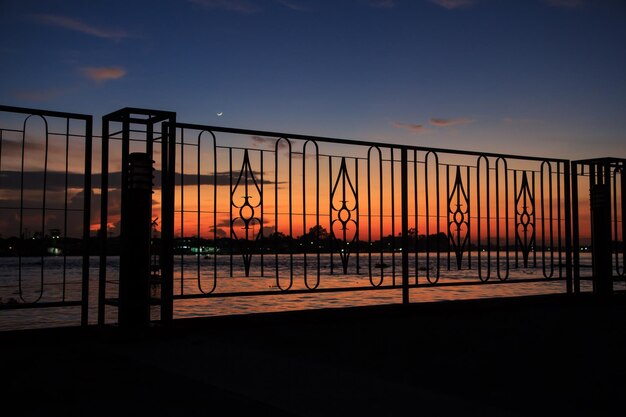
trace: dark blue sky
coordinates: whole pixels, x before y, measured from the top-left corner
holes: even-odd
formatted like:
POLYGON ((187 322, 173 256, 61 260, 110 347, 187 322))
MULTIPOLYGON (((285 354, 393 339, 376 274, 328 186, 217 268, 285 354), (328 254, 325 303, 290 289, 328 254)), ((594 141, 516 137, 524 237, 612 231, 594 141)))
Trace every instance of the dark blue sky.
POLYGON ((612 155, 626 158, 626 2, 619 0, 354 0, 312 1, 300 0, 78 1, 0 0, 0 102, 4 104, 91 113, 97 117, 127 105, 177 111, 181 121, 442 147, 575 158, 612 155))

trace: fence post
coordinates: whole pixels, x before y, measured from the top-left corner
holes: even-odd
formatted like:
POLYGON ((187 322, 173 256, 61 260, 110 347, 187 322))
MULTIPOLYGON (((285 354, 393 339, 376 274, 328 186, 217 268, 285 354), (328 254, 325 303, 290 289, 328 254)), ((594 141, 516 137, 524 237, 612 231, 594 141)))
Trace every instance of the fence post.
POLYGON ((409 258, 408 215, 408 159, 406 147, 401 147, 401 221, 402 225, 401 242, 401 246, 402 252, 401 256, 402 264, 402 298, 405 305, 409 304, 409 258))
POLYGON ((91 212, 91 198, 92 186, 91 182, 92 162, 93 117, 89 116, 86 120, 85 149, 85 161, 84 196, 83 227, 82 281, 82 293, 81 298, 82 302, 81 309, 81 325, 86 327, 89 323, 89 280, 90 276, 89 272, 90 264, 90 234, 91 212))
MULTIPOLYGON (((572 235, 573 257, 573 293, 580 293, 580 247, 579 224, 579 208, 578 185, 578 168, 579 164, 576 162, 572 162, 571 174, 572 202, 572 235)), ((580 166, 584 168, 585 164, 580 166)))
POLYGON ((176 115, 174 113, 169 115, 168 121, 163 123, 161 127, 162 131, 162 140, 167 142, 161 149, 162 155, 162 220, 161 224, 162 228, 161 239, 161 274, 162 278, 161 293, 161 323, 169 323, 173 318, 173 297, 174 293, 173 282, 174 231, 175 189, 176 147, 176 115))
POLYGON ((612 247, 611 236, 611 195, 610 190, 611 178, 610 163, 598 163, 593 165, 592 164, 590 182, 590 202, 592 219, 592 239, 593 289, 594 293, 602 296, 611 294, 613 290, 613 284, 611 262, 612 247))
POLYGON ((127 174, 126 189, 123 190, 122 232, 121 236, 122 244, 122 251, 120 259, 120 285, 119 320, 120 327, 147 327, 150 321, 150 257, 151 221, 153 162, 148 153, 131 153, 128 157, 127 174))

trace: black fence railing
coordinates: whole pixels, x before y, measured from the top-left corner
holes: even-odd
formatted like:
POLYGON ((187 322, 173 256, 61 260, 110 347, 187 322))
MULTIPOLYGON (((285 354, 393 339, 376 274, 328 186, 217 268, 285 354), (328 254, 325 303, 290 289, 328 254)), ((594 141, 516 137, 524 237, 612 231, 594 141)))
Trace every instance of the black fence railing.
POLYGON ((604 274, 611 283, 624 281, 624 159, 581 161, 432 148, 180 123, 173 112, 126 108, 103 117, 102 136, 92 137, 92 117, 2 106, 0 110, 0 244, 0 309, 17 311, 32 307, 81 307, 81 324, 89 324, 88 308, 95 310, 100 324, 122 321, 135 310, 138 296, 149 319, 167 321, 173 318, 252 311, 421 301, 440 298, 436 291, 448 292, 447 298, 597 290, 598 274, 604 274), (142 180, 153 192, 147 208, 135 207, 132 161, 153 161, 152 181, 142 180), (599 185, 606 185, 596 199, 579 198, 579 190, 599 185), (595 255, 599 242, 605 242, 610 264, 595 255), (593 204, 602 205, 602 216, 593 204))
POLYGON ((175 299, 272 294, 401 289, 406 303, 411 289, 430 286, 463 286, 475 284, 564 281, 568 291, 572 290, 569 176, 569 162, 564 160, 458 151, 185 124, 177 124, 176 260, 175 299), (344 280, 341 276, 364 277, 360 280, 344 280), (250 280, 251 276, 272 280, 250 280))
POLYGON ((0 106, 3 117, 0 132, 0 254, 2 262, 0 273, 0 310, 28 309, 44 307, 81 307, 74 315, 83 324, 88 324, 89 278, 89 237, 91 206, 92 116, 86 115, 0 106))

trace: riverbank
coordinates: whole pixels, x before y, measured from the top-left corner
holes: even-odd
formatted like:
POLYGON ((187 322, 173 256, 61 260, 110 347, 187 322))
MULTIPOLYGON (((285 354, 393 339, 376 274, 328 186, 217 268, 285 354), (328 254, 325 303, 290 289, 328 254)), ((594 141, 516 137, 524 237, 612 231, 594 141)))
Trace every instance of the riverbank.
POLYGON ((136 414, 158 416, 197 415, 268 416, 391 415, 535 416, 542 415, 593 416, 626 414, 626 331, 626 295, 617 293, 610 302, 601 302, 588 294, 577 296, 557 295, 320 310, 179 320, 169 328, 157 326, 142 332, 122 333, 116 328, 65 328, 0 333, 0 354, 3 359, 2 374, 3 407, 16 416, 55 415, 79 415, 100 416, 136 414))

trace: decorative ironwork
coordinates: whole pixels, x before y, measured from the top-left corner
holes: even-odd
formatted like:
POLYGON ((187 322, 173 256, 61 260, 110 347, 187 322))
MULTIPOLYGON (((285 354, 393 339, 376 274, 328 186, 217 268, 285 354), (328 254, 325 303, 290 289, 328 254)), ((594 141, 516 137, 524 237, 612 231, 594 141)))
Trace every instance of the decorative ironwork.
MULTIPOLYGON (((40 228, 40 236, 44 237, 46 226, 46 208, 48 166, 49 156, 49 129, 47 119, 43 116, 37 115, 43 122, 45 127, 44 136, 44 160, 41 205, 40 228)), ((29 115, 23 122, 21 150, 20 202, 19 223, 20 237, 24 236, 24 229, 23 222, 25 215, 25 197, 24 176, 26 155, 25 153, 27 145, 27 128, 29 120, 36 115, 29 115)), ((42 299, 44 291, 44 268, 40 269, 38 289, 35 291, 36 297, 32 300, 27 300, 25 296, 22 273, 22 252, 20 249, 18 259, 18 293, 21 301, 25 303, 36 303, 42 299)), ((39 248, 41 265, 44 266, 45 253, 43 248, 39 248)), ((23 246, 22 240, 19 246, 23 246)))
POLYGON ((384 176, 382 150, 377 146, 370 146, 367 152, 367 213, 368 245, 368 271, 370 284, 375 287, 381 286, 384 280, 384 271, 387 265, 384 260, 383 243, 382 236, 384 235, 383 230, 384 205, 383 202, 383 190, 384 176), (372 199, 372 170, 373 160, 372 156, 374 150, 378 161, 376 165, 378 170, 378 191, 377 195, 379 214, 378 231, 381 238, 379 247, 378 262, 373 263, 373 242, 372 233, 373 229, 372 220, 373 206, 372 199), (375 282, 374 280, 373 267, 379 270, 379 279, 375 282))
MULTIPOLYGON (((275 255, 275 271, 276 287, 282 291, 288 291, 293 287, 294 278, 293 215, 293 196, 292 165, 293 157, 291 141, 285 137, 280 137, 276 139, 274 146, 274 173, 275 177, 274 186, 274 202, 275 206, 274 215, 274 222, 276 231, 272 236, 276 238, 275 255), (281 279, 281 270, 279 258, 280 246, 278 242, 281 232, 278 231, 279 223, 279 200, 282 200, 279 189, 280 178, 284 178, 281 173, 279 159, 281 146, 286 146, 287 168, 287 188, 286 186, 288 211, 287 210, 288 222, 287 251, 289 255, 288 279, 288 284, 284 285, 284 279, 281 279)), ((282 193, 283 198, 285 193, 282 193)))
MULTIPOLYGON (((217 140, 214 133, 209 130, 202 130, 197 136, 197 183, 197 194, 198 210, 196 219, 197 225, 198 247, 200 247, 202 230, 201 221, 201 204, 202 200, 201 189, 202 187, 201 176, 202 137, 206 132, 210 140, 210 148, 212 152, 212 174, 213 178, 212 185, 212 225, 209 230, 212 231, 213 245, 216 245, 218 239, 217 208, 217 172, 217 140)), ((211 293, 217 289, 217 255, 218 251, 216 246, 212 250, 212 274, 211 285, 209 289, 203 288, 202 281, 202 268, 200 256, 196 258, 196 275, 198 290, 204 294, 211 293)), ((184 151, 182 145, 181 147, 181 161, 184 151)), ((181 130, 181 144, 183 134, 185 130, 181 130)), ((204 258, 206 259, 209 255, 205 253, 204 258)), ((181 292, 185 289, 181 285, 181 292)), ((261 175, 261 183, 263 182, 262 173, 261 175)), ((183 278, 181 277, 181 283, 183 278)))
MULTIPOLYGON (((306 288, 312 290, 317 288, 320 284, 321 274, 320 230, 323 228, 320 225, 320 163, 319 146, 314 140, 308 140, 303 144, 302 153, 302 183, 307 184, 306 176, 307 168, 307 147, 310 143, 314 147, 314 151, 313 155, 315 162, 315 224, 312 229, 314 233, 310 237, 314 239, 311 243, 314 245, 314 250, 316 262, 315 275, 315 281, 313 285, 309 281, 309 269, 307 260, 307 241, 304 242, 303 251, 304 262, 303 267, 303 280, 306 288)), ((307 232, 307 192, 302 192, 302 215, 303 233, 307 232)))
MULTIPOLYGON (((429 237, 431 236, 430 224, 431 220, 430 193, 426 191, 425 195, 426 239, 425 252, 426 250, 426 275, 427 281, 431 284, 435 284, 439 282, 441 267, 441 249, 439 241, 435 239, 436 261, 435 278, 431 277, 431 245, 429 237)), ((439 156, 437 152, 433 151, 429 151, 425 154, 424 161, 424 187, 427 191, 430 187, 429 182, 429 159, 432 155, 434 159, 435 181, 435 195, 433 196, 436 200, 436 236, 438 237, 441 231, 441 221, 440 214, 441 210, 440 177, 440 171, 439 156)))
MULTIPOLYGON (((16 258, 9 268, 4 266, 3 286, 0 290, 0 310, 71 307, 80 307, 80 325, 87 325, 89 321, 90 232, 92 208, 92 137, 93 117, 88 115, 0 105, 0 195, 0 219, 4 220, 0 234, 3 259, 16 258), (81 258, 69 260, 72 255, 81 255, 81 258), (60 260, 53 263, 51 256, 60 260), (79 165, 82 156, 84 165, 79 165)), ((68 321, 73 321, 72 314, 67 314, 68 321)))
POLYGON ((477 266, 478 276, 481 281, 485 282, 489 281, 491 274, 491 236, 491 198, 490 175, 490 163, 489 158, 485 155, 481 155, 477 157, 476 170, 476 180, 477 224, 477 242, 479 249, 477 252, 477 266), (481 189, 482 178, 481 173, 481 167, 483 160, 485 165, 484 172, 485 199, 482 198, 481 189), (481 211, 484 207, 486 214, 484 218, 486 239, 486 245, 483 244, 483 218, 481 211), (483 263, 483 251, 485 252, 486 262, 483 263), (486 271, 486 275, 483 275, 483 266, 486 271))
POLYGON ((526 170, 523 173, 520 189, 516 197, 516 240, 522 253, 525 268, 528 268, 528 261, 530 252, 534 250, 535 240, 535 199, 530 188, 526 170))
POLYGON ((347 275, 348 263, 351 252, 350 244, 354 244, 357 240, 358 232, 358 223, 355 217, 358 207, 358 202, 357 193, 348 173, 346 162, 346 158, 342 156, 339 172, 331 191, 331 207, 333 212, 336 213, 331 223, 331 236, 333 240, 339 247, 339 253, 342 264, 343 273, 347 275), (335 203, 336 196, 340 198, 341 205, 338 207, 335 203), (350 230, 349 225, 354 225, 354 233, 350 236, 350 230), (352 201, 348 198, 352 196, 352 201), (349 203, 353 201, 353 204, 349 205, 349 203))
POLYGON ((237 180, 231 191, 231 206, 238 210, 238 216, 231 218, 231 236, 238 243, 244 263, 245 277, 249 276, 251 261, 254 250, 254 242, 259 239, 261 228, 261 222, 259 218, 255 216, 255 209, 261 206, 262 202, 262 195, 260 187, 255 178, 251 165, 249 157, 248 150, 244 150, 242 167, 237 180), (237 223, 242 223, 242 234, 237 235, 237 223), (258 193, 258 201, 255 205, 251 200, 257 197, 250 194, 254 192, 258 193), (238 205, 235 200, 238 198, 243 198, 244 202, 238 205), (243 187, 243 195, 237 195, 239 187, 243 187), (253 230, 256 224, 258 227, 258 231, 253 230))
POLYGON ((452 191, 448 197, 448 234, 451 245, 456 257, 457 267, 461 271, 463 257, 464 253, 467 249, 469 237, 470 208, 468 195, 463 185, 460 167, 457 166, 454 184, 452 191))
MULTIPOLYGON (((116 155, 109 156, 109 143, 121 145, 122 157, 138 147, 160 160, 154 202, 161 200, 161 209, 152 212, 162 218, 161 237, 157 237, 159 262, 151 271, 161 268, 161 319, 172 320, 173 299, 275 295, 288 289, 290 294, 309 294, 396 288, 395 273, 402 273, 402 303, 409 303, 409 289, 435 285, 458 286, 479 284, 470 280, 460 280, 440 268, 440 257, 456 258, 457 269, 474 270, 472 275, 486 285, 492 269, 502 282, 542 282, 552 275, 553 258, 558 257, 557 279, 567 280, 571 289, 573 246, 570 239, 578 234, 576 210, 571 223, 567 214, 576 209, 569 195, 570 161, 565 160, 424 148, 413 146, 178 123, 173 113, 141 109, 124 109, 103 117, 100 226, 99 310, 98 323, 104 323, 104 305, 115 306, 115 300, 104 296, 115 291, 115 269, 107 262, 118 250, 113 239, 107 243, 106 232, 117 219, 114 202, 124 188, 124 178, 109 170, 116 155), (228 276, 239 278, 262 272, 264 267, 276 274, 276 285, 269 285, 263 280, 232 280, 216 289, 217 281, 228 276), (517 271, 508 264, 513 242, 526 267, 544 268, 543 278, 539 272, 517 271), (234 135, 253 143, 254 148, 216 144, 216 135, 234 135), (333 256, 346 275, 356 266, 355 278, 324 278, 333 274, 333 256), (212 145, 199 140, 184 140, 191 130, 212 135, 212 145), (275 167, 271 181, 264 181, 264 151, 275 167), (369 272, 369 283, 359 284, 359 255, 363 253, 361 269, 369 272), (273 204, 266 205, 263 186, 270 183, 273 204), (231 230, 221 235, 222 216, 231 230), (263 263, 263 255, 272 254, 276 262, 263 263), (180 246, 172 237, 180 224, 180 246), (181 259, 174 275, 174 250, 181 259), (562 237, 565 241, 563 266, 560 258, 562 237), (415 284, 408 285, 410 274, 415 274, 415 284), (446 191, 439 176, 446 174, 446 191), (540 178, 540 188, 535 190, 535 177, 540 178), (320 169, 320 163, 328 161, 328 169, 320 169), (509 228, 517 229, 509 241, 509 228), (263 236, 271 227, 276 233, 263 236), (207 222, 212 239, 206 237, 207 222), (195 274, 196 286, 189 280, 195 274), (425 279, 418 284, 418 273, 425 279), (546 253, 556 247, 555 255, 546 253), (536 263, 541 254, 542 266, 536 263), (527 263, 533 255, 534 265, 527 263), (361 186, 366 194, 359 196, 361 186), (478 158, 474 165, 469 158, 478 158)), ((48 184, 36 189, 45 194, 46 201, 31 208, 25 193, 17 204, 0 207, 6 214, 46 212, 45 220, 38 216, 37 229, 50 226, 52 210, 62 210, 63 218, 70 218, 73 176, 66 159, 64 195, 53 205, 56 178, 49 169, 48 184)), ((621 199, 611 201, 615 217, 611 217, 613 234, 625 236, 623 216, 624 197, 622 171, 613 171, 613 189, 622 188, 621 199)), ((62 305, 86 305, 87 296, 68 303, 65 299, 66 286, 60 284, 62 305)), ((7 140, 6 135, 22 135, 23 128, 11 133, 0 128, 0 153, 7 140)), ((74 134, 55 127, 50 135, 64 136, 67 148, 74 134)), ((88 207, 83 210, 85 236, 89 236, 91 212, 88 207)), ((30 307, 30 303, 0 304, 0 309, 30 307)), ((84 279, 83 294, 88 294, 88 279, 84 279)), ((615 267, 623 275, 623 250, 621 263, 615 267)), ((83 261, 88 278, 89 256, 83 261)), ((16 174, 29 175, 27 170, 15 169, 16 174)), ((39 305, 52 306, 44 296, 39 305)), ((40 267, 47 269, 50 264, 46 258, 40 267)), ((576 182, 572 181, 572 193, 577 193, 576 182)), ((92 190, 85 176, 86 191, 92 190)), ((3 162, 12 161, 3 154, 3 162)))
POLYGON ((509 220, 509 192, 508 169, 508 163, 505 158, 501 157, 496 159, 495 168, 495 190, 496 196, 495 200, 496 222, 496 268, 499 281, 506 281, 510 275, 510 259, 509 236, 510 223, 509 220), (502 271, 501 256, 501 236, 501 222, 502 218, 500 213, 501 199, 501 176, 504 176, 504 230, 505 228, 504 240, 506 247, 504 250, 505 255, 504 275, 502 271))
POLYGON ((541 185, 540 190, 541 222, 541 245, 540 245, 542 264, 542 270, 545 278, 552 278, 554 275, 554 253, 556 252, 554 247, 553 216, 553 197, 552 164, 548 161, 543 161, 540 167, 540 181, 541 185), (546 200, 545 195, 545 186, 544 173, 547 167, 548 197, 548 213, 546 214, 545 204, 546 200), (546 249, 547 244, 546 239, 546 220, 548 220, 549 256, 549 263, 547 258, 546 249))

